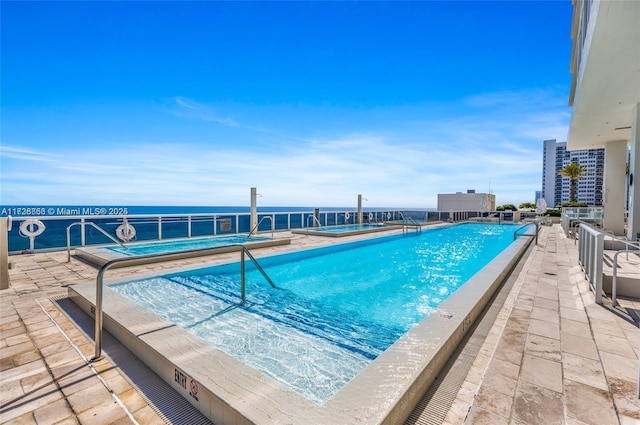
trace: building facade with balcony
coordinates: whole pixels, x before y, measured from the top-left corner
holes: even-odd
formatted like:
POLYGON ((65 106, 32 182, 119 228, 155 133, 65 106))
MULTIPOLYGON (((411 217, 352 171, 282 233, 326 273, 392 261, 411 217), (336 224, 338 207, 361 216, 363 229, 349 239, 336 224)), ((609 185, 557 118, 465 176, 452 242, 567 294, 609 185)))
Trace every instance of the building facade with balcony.
POLYGON ((569 99, 572 113, 567 141, 567 150, 605 149, 603 184, 604 227, 618 235, 626 235, 630 240, 640 237, 640 184, 634 178, 640 171, 640 83, 640 1, 590 0, 573 0, 574 7, 571 31, 573 46, 570 63, 572 77, 569 99), (628 202, 628 219, 624 217, 628 202))

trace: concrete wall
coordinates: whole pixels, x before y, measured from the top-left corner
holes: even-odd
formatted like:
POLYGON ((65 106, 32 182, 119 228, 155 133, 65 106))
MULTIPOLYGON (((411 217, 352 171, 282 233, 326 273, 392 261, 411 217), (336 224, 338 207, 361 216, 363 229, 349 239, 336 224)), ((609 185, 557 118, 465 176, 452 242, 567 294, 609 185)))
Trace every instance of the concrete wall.
POLYGON ((495 195, 484 193, 456 193, 454 194, 438 194, 438 203, 437 207, 438 211, 480 211, 481 201, 484 197, 486 204, 485 211, 495 211, 495 195))

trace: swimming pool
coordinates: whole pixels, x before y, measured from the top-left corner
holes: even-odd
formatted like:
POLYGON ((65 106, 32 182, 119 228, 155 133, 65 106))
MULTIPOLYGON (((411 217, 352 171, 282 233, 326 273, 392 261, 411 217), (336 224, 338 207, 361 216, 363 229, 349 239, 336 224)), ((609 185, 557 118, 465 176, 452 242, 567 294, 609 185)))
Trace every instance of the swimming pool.
POLYGON ((251 243, 270 240, 269 238, 257 236, 231 235, 233 236, 202 237, 200 238, 180 239, 128 244, 124 246, 116 245, 104 248, 104 249, 122 254, 128 256, 152 254, 190 249, 209 248, 226 245, 251 243))
POLYGON ((258 236, 236 235, 221 236, 197 237, 191 238, 171 239, 149 242, 129 243, 124 246, 120 245, 113 245, 97 247, 93 246, 89 247, 77 248, 74 253, 79 257, 97 266, 101 266, 114 259, 125 257, 131 257, 143 255, 200 249, 226 246, 240 244, 252 249, 281 245, 285 245, 290 243, 290 239, 286 238, 270 238, 258 236))
MULTIPOLYGON (((157 312, 170 323, 175 323, 202 338, 211 340, 219 349, 249 365, 245 367, 215 351, 216 362, 230 361, 243 377, 251 376, 267 388, 269 395, 263 402, 269 405, 275 387, 286 386, 297 391, 301 397, 288 390, 277 390, 294 405, 314 410, 313 405, 323 407, 323 414, 331 416, 330 407, 358 404, 353 388, 381 385, 370 380, 372 375, 381 381, 386 390, 385 407, 380 414, 389 415, 389 409, 395 409, 397 398, 408 394, 407 384, 397 384, 394 380, 407 378, 406 368, 412 371, 417 358, 448 341, 440 332, 470 327, 469 313, 458 312, 458 307, 465 303, 473 306, 494 283, 483 275, 494 272, 484 265, 504 251, 519 251, 525 242, 521 239, 513 244, 513 226, 481 225, 466 224, 443 229, 434 229, 419 236, 396 236, 264 258, 259 261, 281 290, 271 290, 256 272, 248 272, 248 303, 238 307, 237 265, 220 266, 113 285, 114 290, 157 312), (466 296, 450 301, 462 285, 473 276, 482 281, 466 291, 473 294, 473 302, 466 296), (478 254, 485 252, 488 258, 481 261, 478 254)), ((230 393, 231 399, 248 390, 247 384, 225 381, 229 388, 216 380, 218 391, 230 393)), ((364 409, 372 415, 371 407, 359 406, 349 410, 364 409)), ((246 418, 253 417, 244 410, 240 415, 246 418)), ((259 402, 258 410, 270 410, 259 402)), ((509 263, 512 259, 501 259, 498 263, 509 263)), ((373 397, 378 391, 368 387, 373 397)), ((195 382, 207 381, 202 377, 198 377, 195 382)), ((128 303, 118 296, 119 303, 128 303)), ((184 373, 176 367, 174 373, 184 373)), ((243 410, 234 405, 234 411, 243 410)))
POLYGON ((302 229, 296 229, 292 230, 292 233, 297 234, 302 234, 319 236, 340 237, 350 236, 362 234, 379 232, 399 229, 403 227, 396 225, 389 225, 381 223, 367 223, 363 224, 349 224, 328 226, 314 227, 302 229))

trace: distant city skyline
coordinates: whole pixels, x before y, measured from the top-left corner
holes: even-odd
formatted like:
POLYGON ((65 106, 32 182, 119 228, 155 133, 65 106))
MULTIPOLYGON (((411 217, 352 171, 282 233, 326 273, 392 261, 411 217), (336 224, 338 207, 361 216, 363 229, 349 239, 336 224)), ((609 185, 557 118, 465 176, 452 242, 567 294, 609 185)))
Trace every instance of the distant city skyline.
POLYGON ((527 2, 429 2, 3 2, 1 18, 2 53, 0 169, 0 205, 247 205, 249 187, 258 187, 260 206, 353 206, 358 193, 366 197, 365 207, 435 208, 438 194, 470 190, 495 193, 497 204, 530 202, 541 181, 542 139, 566 140, 570 112, 567 102, 571 77, 569 72, 571 5, 569 1, 527 2))

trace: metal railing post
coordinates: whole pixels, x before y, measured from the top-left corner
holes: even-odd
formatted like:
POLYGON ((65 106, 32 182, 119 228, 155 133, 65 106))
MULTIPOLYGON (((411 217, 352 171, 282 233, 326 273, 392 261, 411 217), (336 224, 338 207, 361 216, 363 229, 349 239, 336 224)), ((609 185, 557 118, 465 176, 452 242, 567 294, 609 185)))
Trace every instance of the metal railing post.
POLYGON ((240 272, 241 274, 241 305, 244 305, 245 301, 245 269, 245 251, 241 250, 240 272))
POLYGON ((103 277, 109 263, 108 263, 99 270, 97 277, 96 286, 95 314, 95 327, 94 334, 95 348, 93 361, 99 360, 102 356, 102 342, 103 320, 103 277))
POLYGON ((81 246, 83 246, 83 248, 86 244, 86 235, 85 218, 81 218, 81 241, 81 246))
POLYGON ((10 231, 12 218, 9 216, 6 218, 0 218, 0 289, 8 289, 10 280, 9 271, 10 264, 8 252, 8 232, 10 231))

